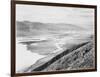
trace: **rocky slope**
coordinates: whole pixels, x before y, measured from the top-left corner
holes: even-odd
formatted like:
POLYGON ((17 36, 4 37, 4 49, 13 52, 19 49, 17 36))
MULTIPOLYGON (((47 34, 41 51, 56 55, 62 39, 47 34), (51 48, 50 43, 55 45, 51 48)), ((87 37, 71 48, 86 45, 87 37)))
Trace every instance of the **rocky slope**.
POLYGON ((87 41, 89 42, 82 43, 78 45, 73 46, 70 48, 62 52, 53 54, 52 55, 48 55, 48 56, 39 60, 34 64, 24 70, 24 72, 30 72, 43 71, 47 71, 45 72, 50 71, 54 71, 69 70, 75 70, 79 69, 77 70, 81 69, 94 68, 95 66, 94 62, 95 56, 93 55, 95 55, 94 51, 93 42, 91 41, 87 41))

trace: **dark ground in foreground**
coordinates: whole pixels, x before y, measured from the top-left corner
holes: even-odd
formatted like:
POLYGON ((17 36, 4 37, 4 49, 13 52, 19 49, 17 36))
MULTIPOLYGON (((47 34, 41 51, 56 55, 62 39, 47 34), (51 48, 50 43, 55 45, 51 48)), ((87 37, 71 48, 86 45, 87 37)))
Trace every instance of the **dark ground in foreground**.
POLYGON ((90 69, 95 67, 95 54, 94 49, 93 45, 94 46, 92 41, 88 41, 90 42, 87 42, 80 44, 76 46, 72 46, 72 47, 66 50, 61 53, 54 55, 56 56, 52 55, 51 55, 50 59, 49 57, 46 57, 37 61, 37 62, 26 69, 25 68, 24 72, 31 72, 42 71, 40 72, 44 71, 42 72, 52 71, 71 70, 77 70, 90 68, 90 69))

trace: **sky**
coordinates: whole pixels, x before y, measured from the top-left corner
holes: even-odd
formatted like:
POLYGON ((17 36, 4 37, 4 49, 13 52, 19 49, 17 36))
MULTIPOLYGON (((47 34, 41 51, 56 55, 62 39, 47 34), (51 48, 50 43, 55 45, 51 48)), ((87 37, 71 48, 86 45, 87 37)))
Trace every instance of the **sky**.
POLYGON ((93 30, 94 20, 94 9, 85 8, 81 8, 65 7, 47 6, 33 5, 17 4, 16 5, 16 20, 19 21, 29 21, 36 22, 51 23, 63 23, 72 24, 80 26, 91 29, 92 28, 93 30))

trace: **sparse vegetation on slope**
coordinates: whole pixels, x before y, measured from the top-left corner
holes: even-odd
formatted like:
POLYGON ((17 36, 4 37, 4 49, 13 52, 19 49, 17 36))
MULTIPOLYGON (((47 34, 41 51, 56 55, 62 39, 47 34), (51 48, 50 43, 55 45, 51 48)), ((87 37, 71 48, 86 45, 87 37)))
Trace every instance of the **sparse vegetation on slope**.
POLYGON ((56 71, 61 70, 73 70, 80 69, 93 68, 95 64, 93 63, 94 57, 94 50, 92 41, 90 42, 88 42, 80 44, 76 46, 71 47, 73 48, 67 49, 68 50, 61 52, 63 53, 57 54, 58 55, 52 57, 45 61, 45 60, 46 59, 42 59, 38 61, 34 64, 25 70, 24 71, 24 72, 28 72, 43 71, 54 71, 58 70, 56 71), (44 60, 44 62, 42 61, 44 60))

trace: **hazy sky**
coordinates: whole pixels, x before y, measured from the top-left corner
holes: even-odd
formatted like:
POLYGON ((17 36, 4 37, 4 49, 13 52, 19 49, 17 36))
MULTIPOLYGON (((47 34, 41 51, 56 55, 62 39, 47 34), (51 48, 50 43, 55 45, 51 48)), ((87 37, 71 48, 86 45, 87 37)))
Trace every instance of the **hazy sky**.
POLYGON ((78 8, 66 7, 62 7, 46 6, 32 5, 28 5, 18 4, 16 6, 16 20, 21 21, 27 21, 25 20, 30 21, 37 22, 52 23, 67 23, 71 24, 82 25, 80 26, 85 25, 83 26, 89 28, 93 27, 94 21, 94 9, 82 8, 78 8))

